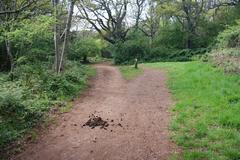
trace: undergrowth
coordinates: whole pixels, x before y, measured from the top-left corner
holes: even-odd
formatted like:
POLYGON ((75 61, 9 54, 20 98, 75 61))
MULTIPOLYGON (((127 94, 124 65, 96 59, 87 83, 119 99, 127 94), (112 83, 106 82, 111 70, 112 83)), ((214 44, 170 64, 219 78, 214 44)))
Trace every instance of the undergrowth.
POLYGON ((87 85, 87 78, 95 74, 95 70, 93 68, 73 62, 69 62, 64 73, 58 74, 53 73, 52 70, 47 67, 49 65, 22 65, 16 68, 13 74, 15 79, 11 82, 7 74, 1 73, 0 78, 0 147, 0 151, 5 149, 3 148, 7 145, 16 140, 23 137, 29 130, 38 124, 41 120, 45 119, 46 113, 52 108, 57 106, 60 107, 60 112, 65 112, 70 109, 70 105, 64 102, 73 98, 79 94, 87 85))

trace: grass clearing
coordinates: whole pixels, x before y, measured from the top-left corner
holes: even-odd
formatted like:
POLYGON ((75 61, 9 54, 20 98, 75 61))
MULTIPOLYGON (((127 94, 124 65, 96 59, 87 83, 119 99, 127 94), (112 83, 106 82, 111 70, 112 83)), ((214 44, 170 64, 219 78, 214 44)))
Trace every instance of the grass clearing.
POLYGON ((122 74, 122 77, 123 75, 124 79, 129 80, 131 80, 135 78, 144 72, 142 68, 138 67, 140 68, 136 69, 132 66, 120 66, 119 69, 122 74))
POLYGON ((217 160, 240 160, 240 75, 226 74, 218 69, 213 67, 209 64, 195 61, 196 62, 180 62, 158 63, 149 63, 144 65, 150 67, 159 68, 168 70, 169 76, 169 80, 168 85, 177 101, 176 105, 173 109, 174 117, 172 121, 171 128, 173 132, 173 138, 179 146, 180 145, 183 149, 183 160, 190 160, 206 159, 217 160))

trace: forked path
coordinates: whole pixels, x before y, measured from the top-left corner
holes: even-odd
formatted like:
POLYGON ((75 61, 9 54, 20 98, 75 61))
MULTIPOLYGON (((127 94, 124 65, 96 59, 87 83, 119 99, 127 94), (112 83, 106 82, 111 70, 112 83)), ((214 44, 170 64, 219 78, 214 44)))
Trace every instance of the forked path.
POLYGON ((30 144, 23 153, 14 158, 17 160, 163 160, 168 159, 171 154, 177 151, 176 146, 171 142, 168 128, 170 119, 169 108, 172 103, 170 94, 165 83, 166 79, 164 73, 160 71, 150 69, 146 69, 144 73, 134 80, 128 82, 123 79, 119 71, 116 67, 108 65, 96 65, 97 71, 97 76, 93 82, 93 86, 89 89, 81 99, 77 101, 73 110, 69 113, 63 115, 60 119, 57 126, 49 131, 46 135, 42 136, 38 142, 34 144, 30 144), (87 126, 81 127, 89 118, 90 114, 94 114, 109 122, 110 125, 105 129, 101 129, 97 127, 93 129, 87 126))

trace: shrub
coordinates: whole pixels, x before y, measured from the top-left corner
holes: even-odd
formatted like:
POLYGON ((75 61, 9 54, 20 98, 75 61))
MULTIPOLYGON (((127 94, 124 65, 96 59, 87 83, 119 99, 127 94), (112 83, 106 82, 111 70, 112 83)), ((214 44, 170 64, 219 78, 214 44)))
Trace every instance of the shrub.
POLYGON ((4 146, 6 144, 22 136, 27 130, 29 128, 37 124, 37 123, 42 117, 44 112, 43 112, 42 108, 45 107, 49 106, 49 103, 41 104, 41 108, 38 104, 40 104, 41 100, 36 99, 29 101, 30 100, 27 101, 23 100, 23 93, 18 91, 18 89, 14 89, 10 91, 8 91, 0 92, 0 148, 4 146), (29 102, 31 103, 26 103, 29 102))
POLYGON ((101 45, 98 43, 100 43, 97 39, 91 38, 79 38, 81 39, 76 39, 72 45, 71 46, 71 51, 69 55, 69 58, 72 60, 78 61, 83 60, 85 62, 87 62, 87 57, 93 57, 99 54, 101 49, 101 45))
POLYGON ((111 50, 111 47, 106 47, 102 49, 101 52, 101 56, 104 58, 113 58, 111 50))
POLYGON ((229 27, 221 33, 219 35, 217 38, 217 43, 214 50, 209 54, 209 60, 215 65, 219 67, 225 71, 225 72, 236 73, 240 73, 240 69, 239 65, 240 59, 240 54, 239 50, 240 46, 240 20, 237 20, 235 25, 229 27))
POLYGON ((146 62, 147 61, 161 61, 161 60, 163 61, 168 59, 169 55, 169 53, 170 53, 173 51, 165 47, 159 46, 161 47, 156 47, 151 49, 151 51, 147 54, 146 54, 144 58, 146 62))
POLYGON ((141 59, 139 60, 142 61, 146 62, 167 61, 191 61, 193 56, 199 55, 203 55, 205 53, 209 52, 209 48, 189 49, 182 49, 180 50, 167 48, 163 46, 156 47, 151 49, 146 46, 139 44, 135 41, 130 42, 128 41, 124 43, 119 43, 115 46, 114 55, 114 62, 117 64, 129 64, 133 63, 135 58, 141 59))
MULTIPOLYGON (((180 48, 183 47, 180 41, 176 46, 169 46, 169 41, 172 41, 173 39, 164 34, 155 39, 151 45, 150 45, 149 41, 150 42, 149 38, 142 34, 138 32, 132 32, 130 34, 125 42, 120 42, 112 46, 112 50, 115 64, 130 64, 134 63, 134 59, 137 58, 142 62, 166 61, 188 61, 192 60, 192 57, 196 55, 201 55, 207 52, 209 50, 206 48, 188 49, 184 49, 180 48)), ((177 35, 181 37, 175 37, 174 41, 179 41, 179 39, 182 39, 183 35, 177 35)), ((174 31, 178 29, 176 28, 172 28, 174 31)), ((174 33, 171 34, 175 35, 174 33)))
POLYGON ((24 107, 21 103, 22 94, 18 92, 12 93, 8 91, 5 91, 0 93, 0 116, 4 119, 13 119, 20 120, 23 116, 24 118, 25 112, 25 105, 24 107))
POLYGON ((217 38, 217 43, 216 47, 219 48, 231 48, 240 47, 240 20, 238 20, 236 25, 231 26, 230 25, 227 29, 220 33, 218 37, 217 38))
POLYGON ((41 65, 37 64, 33 65, 25 65, 25 64, 17 66, 14 72, 15 77, 14 81, 8 81, 5 75, 0 75, 0 120, 0 151, 7 143, 11 142, 24 135, 24 133, 34 126, 40 121, 44 119, 45 113, 51 109, 54 105, 64 100, 70 99, 78 94, 86 85, 87 77, 93 73, 91 69, 87 66, 83 66, 76 62, 68 62, 66 66, 66 71, 60 74, 56 74, 49 70, 49 65, 41 65))
POLYGON ((153 47, 157 47, 162 46, 165 48, 177 49, 181 49, 185 48, 186 35, 187 34, 183 32, 180 25, 175 23, 171 24, 169 24, 161 26, 157 35, 153 42, 153 47))
POLYGON ((17 58, 19 56, 23 56, 23 55, 28 57, 30 61, 35 62, 35 61, 46 60, 50 57, 53 52, 52 48, 54 47, 53 41, 52 40, 53 34, 52 30, 52 26, 55 22, 54 18, 49 16, 37 16, 32 19, 25 19, 22 21, 16 24, 17 29, 13 30, 10 32, 6 33, 6 35, 13 45, 12 47, 13 53, 14 58, 17 58), (28 47, 31 46, 30 48, 28 47))
POLYGON ((151 51, 149 55, 148 53, 145 57, 145 61, 149 62, 164 61, 188 61, 192 60, 192 57, 197 55, 201 55, 209 51, 205 48, 195 49, 181 49, 181 50, 165 48, 166 47, 160 46, 162 47, 158 47, 151 49, 151 51))
POLYGON ((226 72, 231 73, 240 73, 240 69, 239 65, 240 59, 240 55, 239 48, 230 48, 232 49, 227 48, 225 49, 218 49, 214 50, 209 54, 208 59, 209 60, 215 65, 222 69, 226 72))
POLYGON ((125 42, 124 43, 120 42, 116 45, 115 44, 114 55, 114 60, 115 64, 129 64, 133 63, 135 58, 140 59, 138 60, 143 61, 145 56, 149 51, 149 49, 147 45, 145 45, 143 41, 134 41, 130 40, 125 42))

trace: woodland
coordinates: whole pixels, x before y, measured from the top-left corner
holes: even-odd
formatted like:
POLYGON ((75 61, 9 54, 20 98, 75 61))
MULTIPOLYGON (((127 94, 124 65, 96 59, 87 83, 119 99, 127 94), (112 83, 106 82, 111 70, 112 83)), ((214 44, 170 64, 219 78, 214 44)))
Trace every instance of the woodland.
POLYGON ((174 110, 179 112, 178 117, 174 119, 172 127, 176 143, 186 150, 185 159, 212 159, 240 159, 240 153, 240 120, 239 116, 240 110, 240 94, 239 90, 240 76, 240 0, 234 0, 0 0, 0 147, 1 153, 6 152, 6 148, 20 140, 27 134, 32 133, 32 128, 48 120, 48 114, 57 107, 62 112, 67 112, 72 105, 69 100, 78 97, 79 93, 87 88, 89 78, 96 74, 96 70, 91 64, 109 61, 128 74, 140 74, 144 71, 135 70, 128 67, 137 62, 142 65, 169 70, 169 86, 175 96, 181 100, 174 110), (210 115, 209 106, 221 106, 222 103, 226 106, 213 111, 223 114, 219 117, 210 115), (199 123, 195 122, 191 123, 199 114, 204 115, 199 117, 199 123), (207 132, 213 125, 218 129, 207 132), (192 104, 195 99, 199 99, 199 104, 192 104), (193 148, 197 148, 195 152, 190 152, 193 148), (205 152, 202 148, 211 149, 205 152), (222 145, 220 141, 226 142, 222 145), (207 145, 214 142, 214 145, 207 145), (216 95, 216 99, 211 96, 216 95), (185 108, 191 106, 189 110, 185 108))

